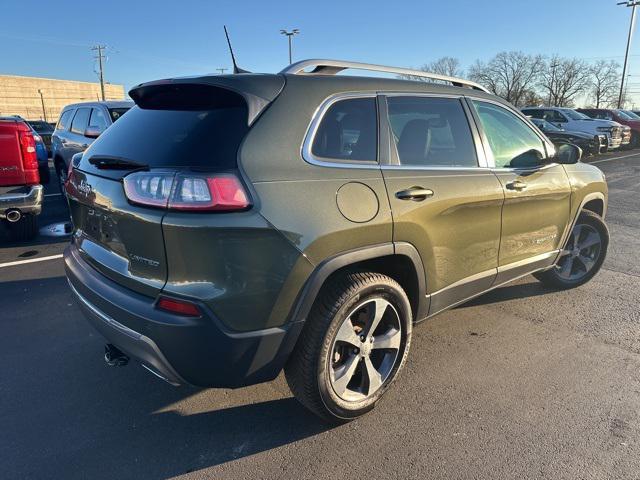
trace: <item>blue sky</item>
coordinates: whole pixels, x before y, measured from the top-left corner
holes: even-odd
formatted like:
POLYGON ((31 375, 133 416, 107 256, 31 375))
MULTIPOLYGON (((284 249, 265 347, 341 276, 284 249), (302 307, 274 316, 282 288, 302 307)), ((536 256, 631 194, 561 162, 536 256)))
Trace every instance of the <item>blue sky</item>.
MULTIPOLYGON (((118 0, 89 2, 68 0, 12 1, 5 0, 2 7, 3 27, 0 33, 0 73, 92 81, 96 80, 90 45, 100 42, 109 46, 106 79, 129 87, 143 81, 173 76, 214 72, 216 68, 231 66, 221 26, 227 23, 240 65, 250 71, 278 72, 287 62, 287 40, 278 33, 281 28, 300 28, 301 34, 294 39, 294 59, 318 57, 345 59, 402 66, 418 66, 444 55, 458 57, 465 67, 478 58, 487 59, 502 50, 521 50, 526 52, 580 57, 591 61, 603 58, 622 61, 631 9, 615 5, 618 0, 419 0, 386 2, 333 0, 315 1, 180 1, 118 0)), ((631 63, 630 74, 640 74, 640 39, 638 35, 631 63)), ((632 90, 640 91, 639 76, 631 80, 639 85, 632 90)))

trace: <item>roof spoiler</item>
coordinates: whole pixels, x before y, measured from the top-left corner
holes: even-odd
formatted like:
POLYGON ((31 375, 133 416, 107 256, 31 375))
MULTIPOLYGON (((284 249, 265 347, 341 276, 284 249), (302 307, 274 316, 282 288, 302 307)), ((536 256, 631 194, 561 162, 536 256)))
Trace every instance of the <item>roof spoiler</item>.
POLYGON ((284 88, 285 80, 283 76, 279 75, 244 74, 242 75, 219 75, 196 77, 186 77, 167 79, 143 83, 135 86, 129 91, 129 95, 136 104, 142 108, 145 108, 145 101, 160 91, 170 90, 174 88, 178 90, 180 85, 196 85, 227 90, 241 96, 246 102, 248 110, 248 125, 251 126, 266 106, 272 102, 284 88))

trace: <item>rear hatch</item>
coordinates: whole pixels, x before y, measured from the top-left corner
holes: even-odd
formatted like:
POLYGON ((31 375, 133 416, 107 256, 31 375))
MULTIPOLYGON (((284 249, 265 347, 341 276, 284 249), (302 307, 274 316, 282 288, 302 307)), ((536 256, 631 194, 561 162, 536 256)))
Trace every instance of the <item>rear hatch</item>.
POLYGON ((66 187, 74 228, 74 240, 83 258, 105 276, 130 289, 149 296, 156 296, 167 281, 167 263, 162 226, 163 217, 171 209, 192 212, 193 216, 223 213, 233 208, 250 209, 248 197, 243 198, 242 180, 237 167, 237 151, 252 122, 282 88, 281 82, 266 81, 272 87, 251 88, 251 83, 244 79, 226 76, 216 78, 180 79, 142 84, 129 92, 137 105, 105 131, 83 154, 74 156, 73 169, 66 187))

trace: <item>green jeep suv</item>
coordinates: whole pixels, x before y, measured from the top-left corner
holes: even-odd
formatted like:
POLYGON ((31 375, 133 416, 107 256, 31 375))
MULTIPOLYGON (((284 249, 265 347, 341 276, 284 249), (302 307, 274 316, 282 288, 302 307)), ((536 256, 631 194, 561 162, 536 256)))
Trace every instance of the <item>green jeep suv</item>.
POLYGON ((525 116, 504 101, 467 80, 396 68, 330 60, 307 60, 291 65, 278 74, 235 74, 170 79, 140 84, 129 92, 136 105, 73 161, 65 187, 74 226, 72 241, 64 255, 69 284, 89 320, 107 340, 105 359, 111 364, 125 364, 130 357, 172 384, 233 388, 274 379, 283 370, 292 392, 307 408, 329 421, 348 421, 371 410, 400 372, 409 354, 413 324, 529 273, 554 288, 573 288, 590 280, 601 267, 609 244, 604 220, 608 189, 600 169, 580 162, 580 149, 568 144, 557 149, 525 116), (392 78, 335 75, 346 68, 424 77, 428 82, 392 78))

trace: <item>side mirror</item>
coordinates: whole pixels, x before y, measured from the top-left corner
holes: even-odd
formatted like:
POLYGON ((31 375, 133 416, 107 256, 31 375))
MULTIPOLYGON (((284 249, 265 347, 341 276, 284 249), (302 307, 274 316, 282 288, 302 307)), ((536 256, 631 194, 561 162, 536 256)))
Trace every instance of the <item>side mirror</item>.
POLYGON ((94 139, 99 137, 102 132, 99 128, 88 126, 84 132, 84 136, 88 138, 92 138, 94 139))
POLYGON ((570 144, 563 144, 556 147, 556 153, 554 159, 557 163, 564 164, 574 164, 579 162, 582 156, 582 149, 576 145, 570 144))

